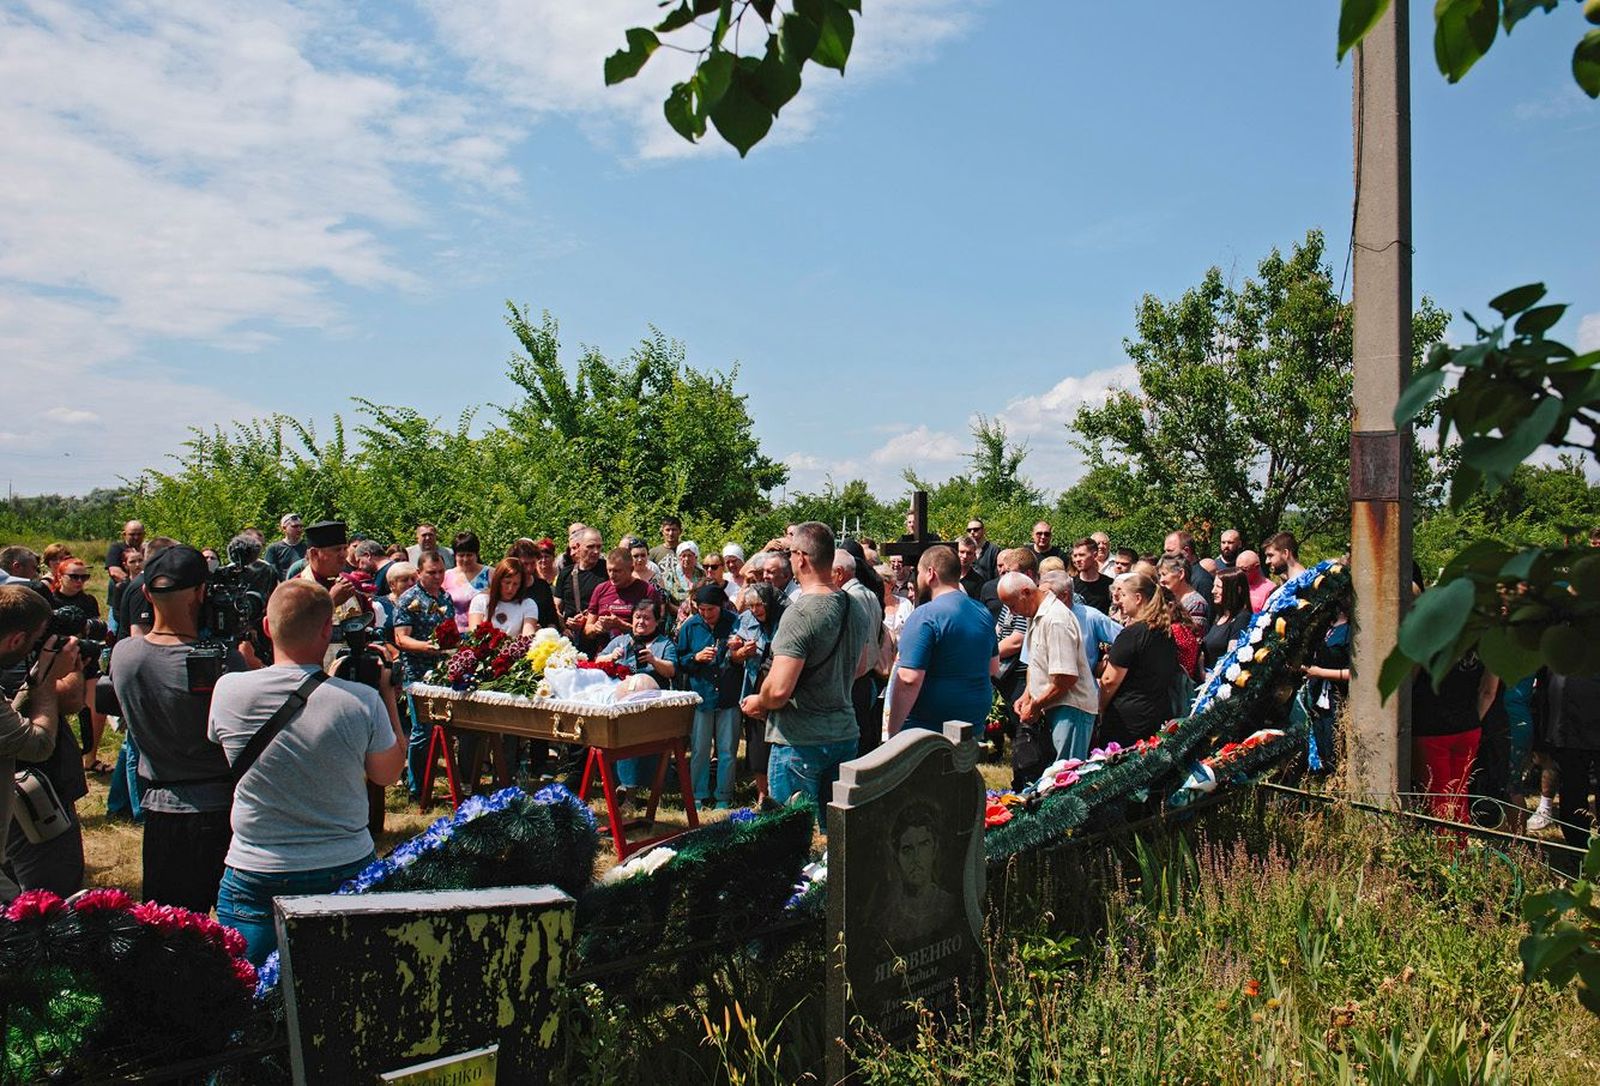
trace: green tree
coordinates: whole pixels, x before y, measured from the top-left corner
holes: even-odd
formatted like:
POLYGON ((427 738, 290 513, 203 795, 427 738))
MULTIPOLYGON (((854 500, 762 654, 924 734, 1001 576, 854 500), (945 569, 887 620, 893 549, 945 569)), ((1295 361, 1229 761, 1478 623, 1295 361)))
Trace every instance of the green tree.
POLYGON ((537 325, 513 305, 509 322, 521 348, 508 365, 508 380, 519 395, 498 424, 481 428, 474 408, 446 426, 410 408, 354 400, 353 426, 337 415, 327 438, 299 420, 283 416, 193 433, 173 470, 147 472, 138 482, 131 506, 153 531, 200 543, 221 544, 244 524, 271 525, 289 509, 311 518, 338 517, 381 538, 407 539, 418 522, 434 522, 445 535, 462 528, 476 531, 489 553, 520 535, 558 534, 575 518, 601 526, 612 540, 624 531, 650 531, 664 512, 677 512, 717 536, 767 508, 766 491, 784 482, 787 470, 761 453, 743 395, 736 390, 737 373, 699 372, 686 364, 683 346, 655 332, 619 363, 587 350, 570 376, 560 362, 556 323, 547 313, 537 325))
MULTIPOLYGON (((1259 540, 1288 523, 1291 512, 1308 535, 1342 522, 1348 511, 1349 405, 1353 380, 1350 307, 1341 301, 1324 254, 1324 235, 1314 229, 1285 256, 1275 249, 1258 266, 1256 276, 1235 287, 1213 266, 1199 284, 1171 303, 1147 294, 1136 309, 1136 336, 1124 344, 1139 376, 1138 389, 1115 391, 1103 406, 1084 405, 1070 426, 1094 468, 1122 467, 1127 480, 1163 514, 1167 522, 1206 534, 1206 526, 1237 527, 1248 540, 1259 540)), ((1414 325, 1418 355, 1441 335, 1448 318, 1425 298, 1414 325)))
POLYGON ((880 540, 897 538, 901 531, 902 509, 881 501, 873 495, 864 480, 851 479, 841 488, 829 478, 818 492, 794 492, 781 504, 754 518, 751 524, 752 532, 748 537, 751 543, 758 546, 773 538, 781 536, 787 524, 815 520, 837 528, 842 525, 853 535, 859 530, 861 535, 880 540))
POLYGON ((504 411, 513 455, 562 470, 583 484, 574 492, 583 502, 570 513, 587 517, 598 507, 634 511, 647 520, 667 512, 696 514, 729 523, 759 505, 766 493, 787 481, 787 468, 761 453, 744 396, 736 391, 737 366, 727 373, 697 371, 686 365, 684 345, 655 330, 627 358, 614 363, 592 348, 582 353, 570 378, 559 358, 558 324, 547 312, 536 325, 525 308, 508 302, 507 322, 522 348, 510 361, 509 376, 524 398, 504 411), (560 465, 551 465, 552 454, 559 452, 560 465))
POLYGON ((973 452, 968 455, 971 481, 979 497, 988 502, 1037 504, 1041 497, 1039 490, 1019 473, 1028 450, 1026 443, 1012 444, 1002 421, 979 414, 972 424, 971 431, 975 444, 973 452))

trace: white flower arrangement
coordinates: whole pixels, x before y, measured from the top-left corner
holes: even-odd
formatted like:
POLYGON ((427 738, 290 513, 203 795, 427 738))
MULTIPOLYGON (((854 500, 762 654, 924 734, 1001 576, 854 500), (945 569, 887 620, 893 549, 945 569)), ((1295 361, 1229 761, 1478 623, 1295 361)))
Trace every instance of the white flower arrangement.
POLYGON ((664 846, 660 846, 632 858, 627 861, 612 868, 599 880, 602 885, 617 883, 638 875, 651 873, 661 868, 675 857, 677 850, 664 846))

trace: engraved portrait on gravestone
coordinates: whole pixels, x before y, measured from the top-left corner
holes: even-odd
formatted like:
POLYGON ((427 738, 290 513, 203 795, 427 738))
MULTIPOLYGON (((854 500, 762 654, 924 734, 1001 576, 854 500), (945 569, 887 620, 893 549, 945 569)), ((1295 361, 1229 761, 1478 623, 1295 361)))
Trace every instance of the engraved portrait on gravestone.
MULTIPOLYGON (((960 919, 961 901, 957 893, 940 885, 942 839, 946 838, 933 805, 915 800, 905 803, 895 817, 885 846, 885 885, 874 912, 874 928, 892 950, 907 949, 960 919)), ((953 857, 958 865, 962 857, 953 857)))

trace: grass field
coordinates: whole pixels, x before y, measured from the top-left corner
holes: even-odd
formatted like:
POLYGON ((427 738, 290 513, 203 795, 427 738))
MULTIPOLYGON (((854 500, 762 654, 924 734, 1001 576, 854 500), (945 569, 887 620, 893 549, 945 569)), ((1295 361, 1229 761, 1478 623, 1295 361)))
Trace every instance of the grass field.
POLYGON ((1532 853, 1483 847, 1384 818, 1336 808, 1310 813, 1270 807, 1263 822, 1246 813, 1217 812, 1196 830, 1135 846, 1112 884, 1093 932, 1019 931, 997 936, 990 950, 993 979, 987 1021, 972 1036, 924 1034, 913 1044, 864 1048, 861 1081, 879 1083, 1015 1082, 1401 1084, 1592 1083, 1600 1072, 1600 1020, 1580 1005, 1573 989, 1523 983, 1517 943, 1526 932, 1518 911, 1524 894, 1551 881, 1532 853))

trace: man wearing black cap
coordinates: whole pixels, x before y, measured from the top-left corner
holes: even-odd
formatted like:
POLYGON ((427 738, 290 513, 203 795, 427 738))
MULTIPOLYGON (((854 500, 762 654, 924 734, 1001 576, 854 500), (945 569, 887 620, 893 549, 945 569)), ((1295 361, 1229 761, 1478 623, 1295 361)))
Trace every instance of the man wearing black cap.
MULTIPOLYGON (((179 544, 156 553, 143 571, 143 591, 151 606, 154 621, 146 637, 118 640, 111 656, 111 680, 125 721, 140 753, 138 773, 143 786, 141 803, 145 816, 143 843, 143 894, 147 899, 204 913, 213 908, 230 840, 231 775, 221 748, 207 738, 206 727, 216 673, 206 671, 204 654, 197 656, 200 617, 208 573, 207 562, 195 548, 179 544)), ((245 671, 246 661, 229 645, 224 660, 225 671, 245 671)))
POLYGON ((305 566, 297 576, 302 579, 311 580, 328 589, 336 607, 355 592, 354 584, 340 580, 340 575, 348 569, 346 552, 349 541, 346 525, 343 521, 324 520, 311 525, 304 531, 307 545, 305 566))

